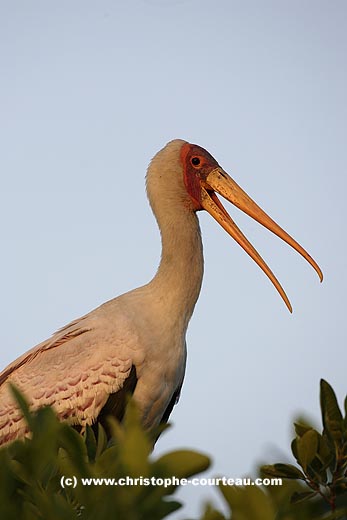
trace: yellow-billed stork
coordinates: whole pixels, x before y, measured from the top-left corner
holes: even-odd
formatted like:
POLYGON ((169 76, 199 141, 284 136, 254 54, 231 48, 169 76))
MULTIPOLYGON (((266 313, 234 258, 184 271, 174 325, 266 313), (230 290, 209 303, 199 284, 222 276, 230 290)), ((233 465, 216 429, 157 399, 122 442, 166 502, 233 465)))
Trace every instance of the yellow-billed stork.
POLYGON ((246 194, 205 149, 182 140, 172 140, 151 161, 147 175, 147 191, 149 200, 160 229, 162 241, 162 257, 157 273, 149 283, 105 303, 93 311, 63 327, 50 338, 28 351, 8 366, 0 375, 0 445, 27 434, 27 426, 9 390, 9 382, 15 384, 26 396, 33 411, 44 405, 52 405, 60 419, 83 428, 111 414, 121 420, 124 412, 126 392, 132 393, 140 411, 144 426, 149 429, 167 420, 179 396, 185 372, 186 356, 186 330, 200 291, 203 274, 203 251, 197 211, 206 209, 253 259, 272 281, 290 311, 291 305, 282 287, 268 266, 229 216, 215 194, 219 194, 284 240, 304 257, 316 271, 322 281, 322 272, 310 255, 280 227, 246 194))

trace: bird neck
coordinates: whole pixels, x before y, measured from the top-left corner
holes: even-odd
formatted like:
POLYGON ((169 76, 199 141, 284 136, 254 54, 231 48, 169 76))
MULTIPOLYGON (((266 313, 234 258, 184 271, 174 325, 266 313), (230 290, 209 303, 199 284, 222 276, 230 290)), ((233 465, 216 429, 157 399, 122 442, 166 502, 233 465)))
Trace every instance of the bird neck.
POLYGON ((162 238, 162 252, 161 261, 157 272, 150 285, 155 289, 161 303, 171 315, 176 314, 176 319, 182 322, 183 328, 186 328, 192 314, 200 292, 203 274, 203 253, 201 235, 197 215, 189 209, 179 207, 174 214, 156 215, 162 238))

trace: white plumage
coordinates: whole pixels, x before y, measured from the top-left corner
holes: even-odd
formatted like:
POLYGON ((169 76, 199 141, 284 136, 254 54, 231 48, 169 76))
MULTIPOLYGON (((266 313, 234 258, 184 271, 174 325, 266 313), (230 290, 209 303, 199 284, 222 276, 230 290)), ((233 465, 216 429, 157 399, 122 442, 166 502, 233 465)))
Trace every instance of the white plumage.
POLYGON ((256 261, 271 279, 289 307, 284 291, 267 267, 224 210, 214 192, 218 192, 250 214, 293 246, 311 263, 321 277, 321 271, 305 251, 263 213, 254 216, 255 209, 261 211, 244 193, 204 149, 181 140, 173 140, 152 159, 147 176, 147 193, 161 232, 162 242, 162 256, 159 268, 153 280, 146 285, 111 300, 81 318, 74 321, 17 359, 0 374, 0 445, 26 434, 26 425, 9 391, 8 382, 14 383, 26 396, 32 409, 45 405, 52 405, 61 419, 82 427, 100 420, 110 413, 121 419, 124 411, 126 393, 131 392, 138 405, 145 427, 150 428, 167 419, 179 395, 184 376, 186 359, 186 330, 200 291, 203 273, 203 260, 201 236, 196 211, 206 208, 256 261))

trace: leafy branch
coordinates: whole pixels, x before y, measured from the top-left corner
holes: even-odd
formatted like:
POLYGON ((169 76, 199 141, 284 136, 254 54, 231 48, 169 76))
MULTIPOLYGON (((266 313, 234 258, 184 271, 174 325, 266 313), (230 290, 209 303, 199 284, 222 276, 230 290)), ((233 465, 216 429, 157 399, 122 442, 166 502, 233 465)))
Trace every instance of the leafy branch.
POLYGON ((332 513, 325 519, 342 518, 345 513, 345 508, 337 510, 338 502, 344 502, 347 489, 347 397, 345 401, 345 418, 342 414, 333 389, 323 378, 320 383, 320 404, 322 417, 323 429, 321 433, 308 424, 298 423, 294 424, 296 436, 291 443, 292 452, 301 469, 290 464, 278 464, 263 466, 262 470, 265 475, 297 480, 301 481, 309 488, 304 491, 293 493, 291 499, 292 503, 297 503, 315 498, 319 496, 324 500, 332 513))
POLYGON ((61 423, 49 407, 41 408, 35 413, 31 413, 23 396, 13 387, 13 392, 31 430, 31 438, 17 441, 0 450, 0 518, 31 520, 108 519, 112 517, 133 520, 160 520, 183 505, 172 497, 178 485, 98 485, 83 486, 80 478, 112 478, 116 481, 127 477, 133 480, 143 478, 152 479, 189 478, 207 469, 210 463, 207 456, 191 450, 175 450, 156 458, 151 456, 152 440, 142 427, 137 409, 133 402, 129 401, 125 418, 122 425, 111 419, 112 442, 108 442, 103 428, 99 423, 97 436, 89 426, 83 436, 66 423, 61 423), (61 486, 62 477, 76 478, 77 487, 61 486))
MULTIPOLYGON (((88 426, 83 436, 67 424, 59 421, 50 407, 31 413, 24 397, 14 388, 14 395, 31 431, 31 438, 15 442, 0 449, 0 517, 9 520, 82 520, 118 518, 130 520, 162 520, 183 505, 174 496, 179 486, 178 479, 195 476, 209 467, 210 459, 205 455, 192 450, 175 450, 159 457, 152 453, 153 439, 160 431, 152 432, 152 436, 143 430, 136 406, 130 401, 122 424, 110 419, 111 442, 100 424, 93 429, 88 426), (116 480, 127 478, 167 479, 175 476, 176 480, 168 485, 99 485, 83 486, 80 478, 112 478, 116 480), (62 476, 74 478, 80 483, 75 487, 61 486, 62 476)), ((295 436, 291 448, 297 464, 276 464, 260 467, 259 477, 275 477, 284 479, 281 486, 233 486, 221 484, 219 489, 226 505, 226 515, 209 503, 199 520, 347 520, 347 398, 343 416, 332 387, 322 379, 320 386, 320 402, 323 426, 321 432, 301 420, 295 422, 295 436)))

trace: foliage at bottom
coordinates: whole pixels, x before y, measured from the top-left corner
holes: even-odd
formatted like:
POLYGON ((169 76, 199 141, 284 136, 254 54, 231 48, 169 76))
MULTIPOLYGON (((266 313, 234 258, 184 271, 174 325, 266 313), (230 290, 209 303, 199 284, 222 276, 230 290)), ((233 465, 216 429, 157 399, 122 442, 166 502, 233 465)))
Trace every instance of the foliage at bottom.
MULTIPOLYGON (((193 477, 209 468, 210 460, 206 455, 190 450, 176 450, 159 457, 152 454, 153 438, 142 429, 138 412, 133 402, 129 401, 125 418, 122 424, 110 419, 112 438, 109 442, 100 423, 96 435, 93 429, 88 427, 83 435, 65 423, 59 422, 51 408, 43 408, 34 414, 30 413, 24 397, 14 388, 14 394, 32 431, 30 439, 16 441, 0 450, 0 518, 8 520, 87 520, 115 518, 121 520, 161 520, 181 507, 181 502, 174 498, 179 479, 193 477), (93 483, 85 479, 102 479, 93 483), (176 477, 174 482, 166 480, 176 477)), ((344 416, 340 409, 334 391, 326 381, 321 380, 320 399, 323 426, 322 433, 302 420, 295 423, 295 437, 291 446, 295 464, 279 463, 260 467, 258 477, 265 479, 282 478, 282 485, 242 486, 219 484, 218 488, 224 500, 226 513, 218 510, 211 504, 207 504, 199 520, 347 520, 347 397, 344 404, 344 416)))
POLYGON ((130 400, 123 425, 111 421, 113 443, 108 442, 103 428, 99 424, 97 436, 90 427, 83 436, 65 423, 59 422, 51 408, 42 408, 34 415, 30 413, 23 397, 13 389, 31 429, 31 438, 15 442, 0 450, 0 519, 55 520, 89 519, 108 520, 112 517, 122 520, 160 520, 182 505, 171 497, 177 486, 151 485, 151 479, 183 478, 188 478, 207 469, 210 463, 208 456, 193 451, 183 450, 173 451, 158 458, 151 458, 152 441, 142 428, 135 405, 130 400), (82 485, 82 479, 114 479, 114 484, 90 485, 82 485), (141 478, 145 485, 119 485, 119 482, 129 482, 141 478))

